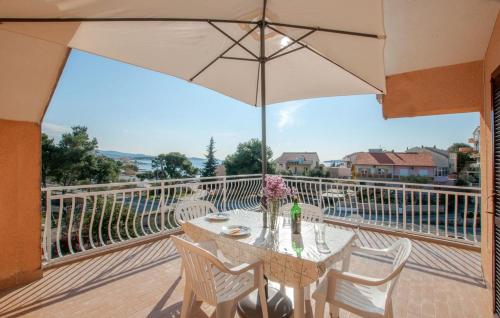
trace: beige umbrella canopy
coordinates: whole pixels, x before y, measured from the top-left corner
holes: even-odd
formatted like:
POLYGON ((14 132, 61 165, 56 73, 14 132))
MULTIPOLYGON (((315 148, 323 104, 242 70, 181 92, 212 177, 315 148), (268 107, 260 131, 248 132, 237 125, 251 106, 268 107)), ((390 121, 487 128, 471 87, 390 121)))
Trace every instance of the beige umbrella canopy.
MULTIPOLYGON (((361 94, 384 94, 385 88, 383 53, 385 39, 382 0, 152 0, 148 1, 134 0, 0 0, 0 21, 7 25, 11 23, 79 23, 69 42, 70 47, 118 60, 178 77, 214 90, 248 104, 262 107, 263 158, 265 158, 265 106, 269 104, 307 98, 361 94)), ((263 174, 267 169, 267 160, 263 160, 263 174)))

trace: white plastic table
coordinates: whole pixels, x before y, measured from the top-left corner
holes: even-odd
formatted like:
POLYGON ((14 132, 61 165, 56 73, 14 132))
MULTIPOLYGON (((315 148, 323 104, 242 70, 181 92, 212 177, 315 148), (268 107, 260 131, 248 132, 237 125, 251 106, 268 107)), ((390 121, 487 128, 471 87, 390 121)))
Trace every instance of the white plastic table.
POLYGON ((353 232, 334 228, 329 226, 326 227, 325 244, 319 245, 315 242, 314 223, 302 222, 301 235, 292 235, 290 226, 285 226, 282 218, 278 219, 279 227, 274 233, 268 228, 262 228, 262 213, 244 210, 233 210, 228 212, 231 217, 226 221, 211 221, 204 217, 194 219, 183 224, 183 231, 195 241, 214 240, 226 258, 236 263, 248 262, 252 260, 259 259, 263 261, 265 274, 268 279, 294 288, 294 317, 304 317, 304 288, 315 282, 324 274, 330 266, 339 261, 343 261, 343 267, 348 265, 351 249, 355 236, 353 232), (250 227, 251 234, 243 237, 231 237, 221 234, 222 227, 229 225, 244 225, 250 227))

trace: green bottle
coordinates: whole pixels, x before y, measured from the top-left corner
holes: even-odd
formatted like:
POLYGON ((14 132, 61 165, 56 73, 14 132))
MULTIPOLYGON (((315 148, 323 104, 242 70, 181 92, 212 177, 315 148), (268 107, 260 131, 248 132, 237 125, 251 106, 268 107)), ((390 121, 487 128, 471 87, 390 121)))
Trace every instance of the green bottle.
POLYGON ((290 212, 291 213, 292 227, 292 233, 295 234, 300 234, 301 232, 301 209, 298 203, 298 199, 295 195, 293 198, 293 205, 290 212))

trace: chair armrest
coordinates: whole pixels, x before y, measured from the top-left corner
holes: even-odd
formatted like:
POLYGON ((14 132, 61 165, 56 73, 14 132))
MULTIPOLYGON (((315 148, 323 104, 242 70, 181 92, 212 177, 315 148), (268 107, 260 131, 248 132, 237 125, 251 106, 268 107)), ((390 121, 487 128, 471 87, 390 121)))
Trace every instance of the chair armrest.
POLYGON ((353 273, 349 272, 341 272, 334 269, 331 269, 328 274, 329 276, 333 276, 335 279, 344 280, 354 283, 369 286, 379 286, 384 284, 391 279, 383 278, 384 279, 373 278, 353 273))
POLYGON ((352 248, 352 252, 367 254, 374 255, 387 255, 393 252, 395 248, 392 246, 389 247, 384 249, 376 249, 364 247, 354 246, 352 248))
POLYGON ((243 273, 247 272, 252 269, 255 269, 261 266, 262 266, 262 262, 259 260, 255 260, 249 263, 243 263, 234 267, 228 269, 228 272, 233 275, 239 275, 243 273))

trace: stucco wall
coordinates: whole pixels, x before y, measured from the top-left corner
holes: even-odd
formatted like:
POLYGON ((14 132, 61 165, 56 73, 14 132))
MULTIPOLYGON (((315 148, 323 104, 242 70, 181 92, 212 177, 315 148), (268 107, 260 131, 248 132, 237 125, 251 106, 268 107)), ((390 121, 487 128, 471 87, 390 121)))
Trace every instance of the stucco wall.
POLYGON ((480 111, 483 104, 483 69, 482 60, 473 62, 434 68, 387 76, 387 94, 383 100, 383 118, 392 118, 431 115, 480 111))
POLYGON ((30 281, 41 276, 40 217, 40 164, 41 158, 40 135, 40 124, 16 121, 0 120, 0 240, 1 244, 0 253, 0 290, 30 281))
POLYGON ((500 15, 499 13, 495 25, 484 60, 484 94, 485 98, 484 108, 481 113, 480 120, 480 124, 481 144, 480 148, 481 162, 482 213, 482 248, 483 270, 485 278, 489 287, 491 287, 493 276, 492 272, 493 250, 493 226, 494 222, 493 209, 493 174, 492 155, 491 114, 492 108, 491 93, 491 78, 492 74, 500 65, 500 15))

